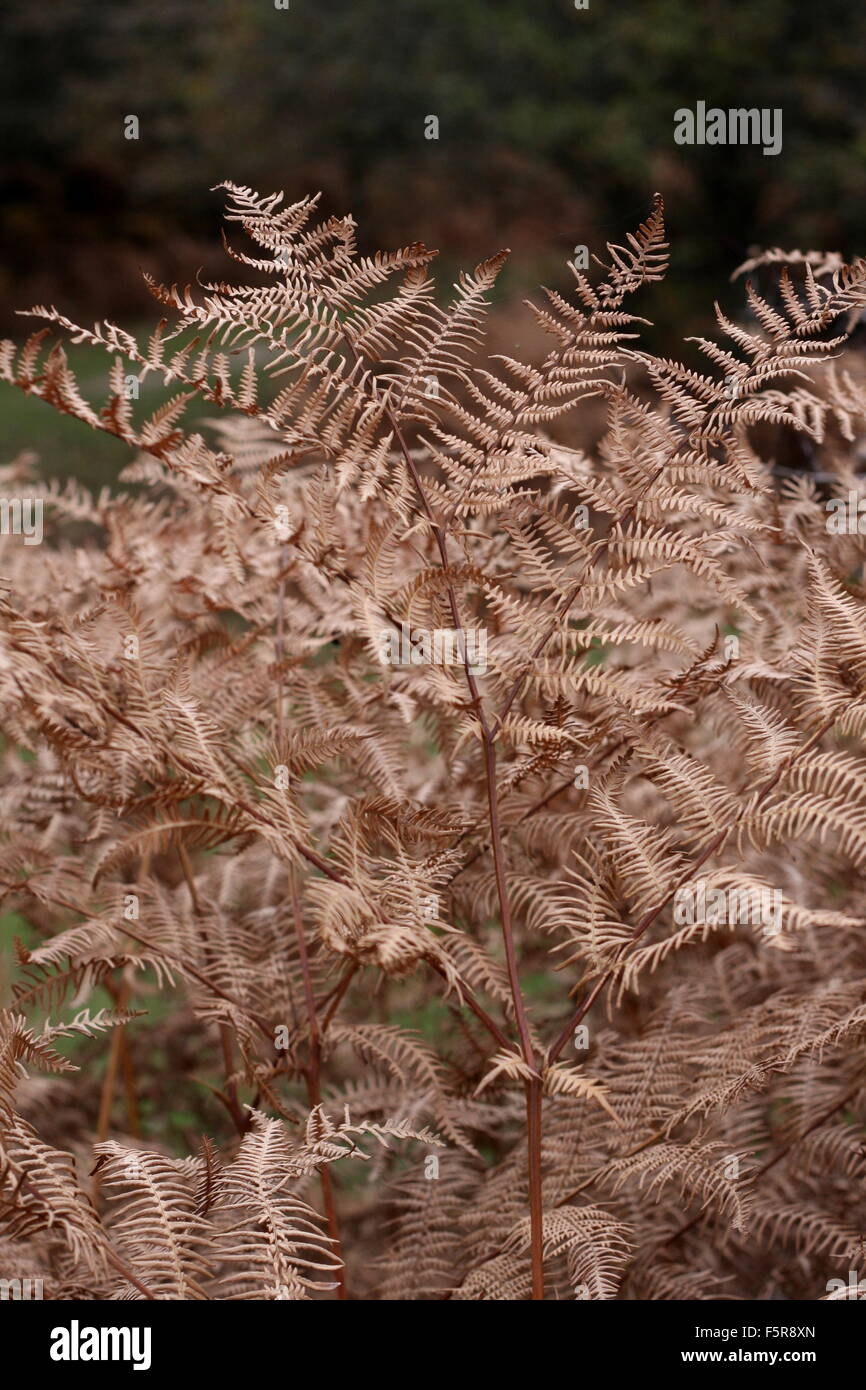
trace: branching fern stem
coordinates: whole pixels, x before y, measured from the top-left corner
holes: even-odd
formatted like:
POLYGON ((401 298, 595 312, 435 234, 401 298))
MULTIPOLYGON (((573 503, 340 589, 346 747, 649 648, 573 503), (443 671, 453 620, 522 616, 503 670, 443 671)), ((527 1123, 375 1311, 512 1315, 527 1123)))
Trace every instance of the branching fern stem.
MULTIPOLYGON (((450 569, 446 536, 433 511, 421 477, 395 413, 386 400, 385 413, 412 481, 420 509, 431 529, 440 559, 453 627, 460 634, 463 666, 471 703, 481 730, 491 842, 507 973, 523 1061, 533 1076, 524 1083, 527 1117, 527 1156, 531 1230, 530 1245, 533 1300, 542 1300, 544 1296, 541 1164, 542 1123, 541 1110, 541 1087, 520 980, 507 880, 507 869, 500 825, 496 765, 495 731, 490 727, 479 688, 470 664, 464 629, 450 569)), ((350 337, 343 333, 355 362, 359 363, 359 355, 350 337)))

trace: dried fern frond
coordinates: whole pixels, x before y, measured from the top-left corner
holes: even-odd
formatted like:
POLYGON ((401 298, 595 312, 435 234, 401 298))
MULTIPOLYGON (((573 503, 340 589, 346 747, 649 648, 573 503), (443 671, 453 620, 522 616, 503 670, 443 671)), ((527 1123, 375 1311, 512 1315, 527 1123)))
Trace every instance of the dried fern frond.
POLYGON ((0 1014, 0 1238, 14 1268, 25 1241, 53 1296, 185 1300, 823 1298, 829 1262, 854 1261, 861 1229, 866 1018, 866 600, 861 516, 864 373, 846 336, 866 305, 866 261, 776 249, 750 257, 741 313, 716 309, 717 334, 696 339, 700 368, 642 345, 641 293, 667 273, 668 249, 661 196, 640 226, 529 308, 548 343, 538 362, 487 354, 486 321, 506 252, 483 261, 441 300, 422 244, 362 256, 353 220, 227 182, 226 280, 150 287, 165 317, 141 340, 111 322, 83 328, 49 305, 25 344, 0 344, 0 378, 130 449, 120 480, 99 492, 41 481, 29 454, 0 467, 8 508, 38 506, 46 529, 39 553, 13 530, 0 536, 0 900, 17 919, 8 1011, 0 1014), (814 471, 792 479, 779 464, 787 435, 801 436, 814 471), (107 360, 101 396, 67 351, 64 340, 107 360))

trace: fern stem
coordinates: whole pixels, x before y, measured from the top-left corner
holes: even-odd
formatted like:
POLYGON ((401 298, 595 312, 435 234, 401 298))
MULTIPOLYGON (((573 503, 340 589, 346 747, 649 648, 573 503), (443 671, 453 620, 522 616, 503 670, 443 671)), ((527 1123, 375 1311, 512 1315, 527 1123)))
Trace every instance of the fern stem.
MULTIPOLYGON (((508 1037, 479 1003, 471 991, 461 981, 460 986, 461 1001, 465 1003, 491 1035, 501 1048, 510 1049, 512 1044, 508 1037)), ((443 967, 434 959, 429 959, 428 963, 447 983, 447 976, 443 967)))
MULTIPOLYGON (((463 642, 463 661, 470 698, 481 728, 491 841, 507 972, 523 1061, 535 1073, 536 1062, 520 980, 507 882, 506 864, 499 818, 495 736, 488 723, 479 689, 470 667, 467 646, 463 642)), ((541 1110, 541 1078, 526 1082, 527 1124, 527 1157, 530 1209, 532 1296, 535 1301, 544 1299, 542 1231, 541 1148, 542 1121, 541 1110)), ((426 516, 430 519, 446 582, 446 588, 453 626, 462 634, 463 630, 455 591, 451 582, 445 535, 435 518, 415 463, 410 454, 396 418, 389 409, 390 420, 426 516)))
POLYGON ((526 1082, 525 1088, 527 1117, 527 1144, 530 1212, 530 1249, 533 1301, 544 1301, 543 1228, 543 1201, 541 1171, 542 1113, 542 1083, 540 1077, 526 1082))
POLYGON ((123 1077, 127 1116, 127 1123, 128 1131, 135 1139, 141 1136, 135 1070, 128 1032, 125 1026, 119 1030, 121 1034, 121 1066, 123 1077))
MULTIPOLYGON (((478 685, 470 667, 467 644, 462 643, 464 671, 471 699, 482 733, 490 831, 502 931, 509 983, 524 1063, 535 1073, 536 1063, 519 976, 506 874, 505 858, 499 821, 495 739, 488 723, 478 685)), ((532 1286, 532 1300, 542 1300, 544 1296, 542 1233, 541 1145, 541 1081, 534 1079, 526 1083, 527 1115, 527 1155, 530 1203, 532 1286)), ((412 458, 396 416, 388 405, 386 412, 414 485, 421 508, 431 525, 445 579, 452 623, 461 636, 464 632, 455 591, 451 580, 445 535, 433 512, 415 462, 412 458)))
POLYGON ((509 897, 507 887, 505 858, 499 820, 496 780, 496 761, 493 741, 488 732, 484 737, 484 755, 491 842, 508 978, 513 1001, 523 1060, 530 1068, 535 1069, 535 1056, 529 1029, 528 1018, 520 984, 509 897))
MULTIPOLYGON (((463 666, 472 706, 481 728, 491 837, 503 940, 506 954, 507 971, 524 1063, 535 1073, 536 1063, 519 977, 498 809, 495 738, 490 728, 477 682, 470 666, 467 643, 462 641, 463 666)), ((544 1299, 542 1241, 541 1144, 541 1081, 526 1082, 527 1112, 527 1153, 530 1199, 531 1250, 533 1300, 544 1299)), ((412 481, 421 511, 429 523, 440 559, 453 626, 462 638, 464 631, 455 590, 452 582, 445 533, 433 511, 416 464, 408 447, 397 416, 386 401, 385 413, 412 481)), ((344 332, 345 340, 356 364, 360 362, 360 356, 350 336, 344 332)))

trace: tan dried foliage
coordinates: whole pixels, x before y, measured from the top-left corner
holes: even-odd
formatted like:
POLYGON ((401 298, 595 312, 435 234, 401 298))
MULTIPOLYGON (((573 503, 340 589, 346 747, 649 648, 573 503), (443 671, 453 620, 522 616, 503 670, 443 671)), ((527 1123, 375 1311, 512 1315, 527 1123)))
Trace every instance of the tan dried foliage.
POLYGON ((447 306, 438 302, 425 247, 360 257, 352 218, 315 219, 316 207, 226 184, 230 282, 152 288, 167 315, 145 345, 109 322, 81 329, 51 308, 26 346, 0 349, 2 377, 62 412, 125 441, 134 453, 119 486, 92 497, 77 485, 40 484, 22 459, 3 469, 5 498, 43 502, 47 537, 40 548, 3 536, 0 647, 2 896, 31 928, 0 1029, 0 1206, 7 1254, 26 1242, 50 1298, 240 1299, 817 1298, 863 1249, 866 957, 862 871, 866 858, 866 615, 862 533, 829 529, 827 500, 859 492, 866 394, 845 334, 866 303, 866 263, 772 251, 778 291, 763 298, 749 285, 742 323, 718 310, 719 341, 698 340, 704 371, 644 351, 631 297, 667 270, 662 204, 588 275, 530 307, 552 344, 540 363, 484 356, 484 317, 505 252, 461 277, 447 306), (190 1072, 210 1083, 216 1131, 188 1158, 136 1133, 154 1047, 182 1045, 190 1072), (109 355, 108 398, 88 401, 54 332, 109 355), (741 912, 681 914, 699 887, 716 899, 777 902, 771 922, 741 912), (801 436, 820 470, 780 483, 773 440, 801 436), (608 421, 597 447, 571 448, 583 402, 608 421), (80 1090, 59 1040, 79 1039, 80 1090), (457 657, 431 640, 452 633, 457 657))

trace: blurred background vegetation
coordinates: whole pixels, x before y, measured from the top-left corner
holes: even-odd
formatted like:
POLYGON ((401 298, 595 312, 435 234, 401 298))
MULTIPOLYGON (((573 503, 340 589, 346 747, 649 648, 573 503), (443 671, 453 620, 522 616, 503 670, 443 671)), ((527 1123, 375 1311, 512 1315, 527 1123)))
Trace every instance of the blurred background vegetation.
MULTIPOLYGON (((567 0, 292 0, 285 10, 266 0, 65 0, 59 5, 8 7, 0 23, 0 314, 3 331, 20 338, 28 326, 13 313, 36 302, 55 302, 74 318, 116 317, 133 328, 157 317, 139 270, 186 283, 200 266, 210 275, 227 273, 218 238, 219 198, 209 188, 224 178, 297 197, 320 188, 327 211, 353 211, 365 251, 418 239, 443 249, 442 280, 505 245, 515 252, 500 290, 502 312, 539 282, 567 285, 564 263, 579 243, 598 250, 643 220, 655 189, 665 194, 673 252, 672 274, 645 309, 661 326, 653 346, 674 350, 683 333, 706 330, 716 296, 736 314, 743 292, 727 283, 730 272, 756 244, 866 252, 863 219, 866 164, 866 7, 858 0, 591 0, 586 10, 567 0), (776 158, 751 147, 678 147, 673 142, 674 110, 702 99, 709 105, 783 108, 784 144, 776 158), (126 116, 139 117, 140 139, 124 138, 126 116), (425 139, 425 118, 438 117, 439 140, 425 139)), ((112 456, 112 445, 62 428, 34 401, 11 402, 4 391, 7 449, 35 445, 53 472, 89 473, 112 456)))

